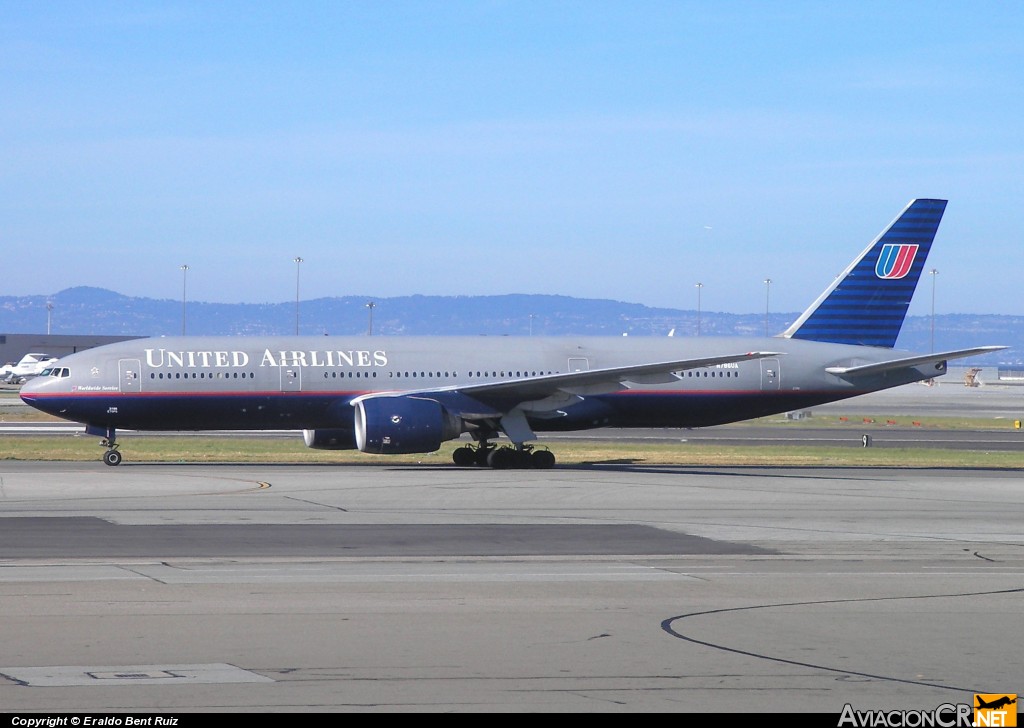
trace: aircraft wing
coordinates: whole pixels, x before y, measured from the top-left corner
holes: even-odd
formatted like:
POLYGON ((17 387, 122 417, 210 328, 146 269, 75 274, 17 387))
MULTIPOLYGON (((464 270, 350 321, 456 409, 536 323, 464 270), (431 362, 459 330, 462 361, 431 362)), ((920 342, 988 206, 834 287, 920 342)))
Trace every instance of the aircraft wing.
POLYGON ((616 367, 604 368, 456 387, 458 391, 470 396, 483 399, 492 396, 523 400, 529 400, 561 392, 581 395, 606 393, 628 388, 627 383, 653 384, 670 382, 678 379, 675 372, 774 356, 778 356, 778 352, 747 352, 740 354, 734 354, 616 367))
POLYGON ((847 367, 827 367, 825 372, 844 377, 853 377, 873 375, 892 370, 918 366, 924 364, 944 362, 949 359, 953 359, 1002 350, 1008 348, 1004 346, 985 346, 974 348, 921 355, 881 362, 847 367))
POLYGON ((435 398, 445 402, 464 417, 492 417, 515 407, 525 405, 522 409, 543 410, 588 395, 604 394, 628 388, 629 383, 650 384, 677 381, 675 372, 780 355, 776 352, 747 352, 709 357, 694 358, 518 378, 467 385, 376 393, 357 398, 353 402, 381 396, 405 396, 435 398), (484 409, 479 408, 480 403, 487 405, 484 409))

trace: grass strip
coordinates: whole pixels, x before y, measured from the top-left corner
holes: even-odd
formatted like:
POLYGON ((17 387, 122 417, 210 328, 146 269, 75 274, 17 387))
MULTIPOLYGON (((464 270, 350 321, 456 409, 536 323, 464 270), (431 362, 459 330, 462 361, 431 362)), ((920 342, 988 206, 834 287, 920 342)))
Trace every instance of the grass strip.
MULTIPOLYGON (((940 448, 871 448, 793 445, 775 446, 740 446, 699 443, 646 443, 575 440, 556 444, 551 447, 561 465, 602 464, 724 466, 903 467, 983 468, 1014 469, 1024 468, 1024 453, 940 448)), ((300 437, 259 437, 247 438, 176 435, 155 437, 131 434, 119 439, 126 463, 207 463, 402 464, 417 463, 452 464, 451 451, 466 442, 445 443, 436 453, 388 456, 371 455, 353 451, 327 451, 306 449, 300 437)), ((0 460, 51 461, 100 461, 103 450, 96 437, 81 435, 0 437, 0 460)))

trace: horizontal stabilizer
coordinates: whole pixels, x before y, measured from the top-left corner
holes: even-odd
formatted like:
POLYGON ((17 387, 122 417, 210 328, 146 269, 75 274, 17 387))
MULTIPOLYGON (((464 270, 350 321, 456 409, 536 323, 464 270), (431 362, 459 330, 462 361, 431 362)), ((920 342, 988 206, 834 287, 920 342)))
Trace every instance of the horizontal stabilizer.
POLYGON ((924 364, 944 362, 948 360, 989 353, 1007 348, 1003 346, 984 346, 975 348, 915 356, 882 362, 848 367, 829 367, 824 371, 838 376, 853 377, 872 375, 893 370, 919 366, 924 364))

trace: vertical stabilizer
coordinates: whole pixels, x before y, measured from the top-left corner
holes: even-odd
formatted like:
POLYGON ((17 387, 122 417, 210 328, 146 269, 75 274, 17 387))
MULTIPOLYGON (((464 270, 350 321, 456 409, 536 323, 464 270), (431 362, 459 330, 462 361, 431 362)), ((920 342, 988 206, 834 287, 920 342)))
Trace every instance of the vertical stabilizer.
POLYGON ((912 201, 890 225, 782 335, 789 338, 835 343, 876 346, 892 348, 895 344, 947 203, 937 199, 918 199, 912 201))

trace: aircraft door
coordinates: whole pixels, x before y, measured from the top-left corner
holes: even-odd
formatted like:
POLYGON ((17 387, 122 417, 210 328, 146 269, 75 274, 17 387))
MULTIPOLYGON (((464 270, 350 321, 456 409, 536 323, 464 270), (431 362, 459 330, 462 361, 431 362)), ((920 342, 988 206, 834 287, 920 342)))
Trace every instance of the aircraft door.
POLYGON ((761 390, 776 390, 780 389, 780 380, 779 359, 773 358, 760 359, 761 367, 761 390))
POLYGON ((280 390, 283 392, 296 392, 301 391, 301 370, 299 366, 295 365, 282 365, 280 368, 280 390))
POLYGON ((119 362, 119 388, 122 393, 141 392, 141 367, 139 359, 121 359, 119 362))
POLYGON ((568 372, 572 372, 589 371, 589 363, 587 358, 581 357, 570 357, 568 360, 568 372))

